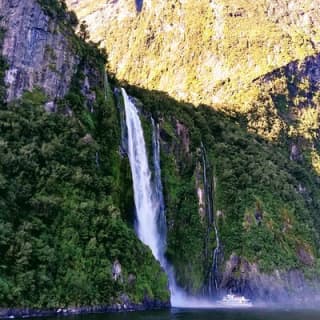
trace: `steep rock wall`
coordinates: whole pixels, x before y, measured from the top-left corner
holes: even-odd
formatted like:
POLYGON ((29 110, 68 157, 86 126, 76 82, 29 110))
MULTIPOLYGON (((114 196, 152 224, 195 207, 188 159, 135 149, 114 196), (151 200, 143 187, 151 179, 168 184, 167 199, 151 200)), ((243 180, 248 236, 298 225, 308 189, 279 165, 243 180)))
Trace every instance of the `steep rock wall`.
POLYGON ((79 60, 70 40, 71 36, 70 30, 60 22, 49 17, 42 9, 39 3, 35 0, 26 1, 12 0, 0 0, 0 7, 1 15, 0 26, 5 29, 5 36, 2 48, 2 54, 5 58, 8 64, 8 69, 6 73, 5 80, 7 87, 7 100, 10 101, 21 96, 25 90, 31 90, 36 87, 41 87, 50 98, 50 99, 61 98, 68 92, 71 80, 79 60))
POLYGON ((108 49, 111 70, 120 78, 149 89, 163 90, 176 98, 197 104, 200 102, 209 104, 231 102, 238 102, 243 95, 245 100, 249 95, 243 92, 240 97, 235 94, 243 90, 256 78, 288 63, 293 60, 302 59, 317 52, 320 47, 320 33, 316 26, 319 22, 320 10, 317 0, 308 1, 302 4, 300 0, 261 0, 253 2, 249 0, 236 1, 232 0, 199 0, 143 1, 142 11, 138 13, 133 1, 85 1, 67 0, 68 5, 77 12, 79 18, 87 20, 92 39, 102 41, 102 45, 108 49))
MULTIPOLYGON (((110 70, 119 78, 144 88, 160 90, 168 93, 174 98, 195 104, 204 103, 229 114, 236 112, 244 115, 248 121, 248 128, 271 141, 280 141, 283 134, 290 135, 291 131, 287 111, 279 112, 277 105, 268 97, 261 98, 261 92, 265 90, 263 85, 257 84, 256 79, 262 78, 295 61, 305 66, 308 73, 317 68, 317 62, 308 58, 317 55, 320 49, 320 35, 318 26, 320 18, 320 8, 317 0, 302 2, 298 0, 261 0, 257 1, 243 0, 198 0, 143 1, 142 11, 137 11, 133 1, 111 1, 67 0, 68 5, 75 11, 80 19, 88 22, 91 38, 102 43, 100 44, 108 50, 110 70)), ((307 104, 298 93, 297 99, 302 106, 307 104)), ((289 78, 294 78, 296 70, 292 69, 289 78)), ((273 86, 277 87, 277 82, 273 81, 273 86)), ((301 113, 296 118, 305 117, 301 113)), ((310 89, 315 93, 317 88, 310 89)))

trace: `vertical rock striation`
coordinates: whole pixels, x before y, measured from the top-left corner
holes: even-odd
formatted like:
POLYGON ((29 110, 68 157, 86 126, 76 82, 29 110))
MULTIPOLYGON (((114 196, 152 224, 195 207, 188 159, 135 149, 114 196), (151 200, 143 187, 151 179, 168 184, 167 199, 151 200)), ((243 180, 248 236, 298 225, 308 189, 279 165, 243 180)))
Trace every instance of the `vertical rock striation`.
POLYGON ((78 61, 77 55, 74 51, 70 40, 72 35, 70 29, 59 23, 45 14, 40 5, 36 0, 21 1, 17 0, 0 0, 0 10, 2 18, 0 21, 0 26, 5 29, 5 36, 2 50, 2 54, 7 60, 9 67, 6 73, 5 81, 7 86, 7 100, 10 101, 21 96, 25 90, 30 90, 37 86, 42 87, 51 100, 64 96, 68 91, 72 76, 74 74, 78 61))

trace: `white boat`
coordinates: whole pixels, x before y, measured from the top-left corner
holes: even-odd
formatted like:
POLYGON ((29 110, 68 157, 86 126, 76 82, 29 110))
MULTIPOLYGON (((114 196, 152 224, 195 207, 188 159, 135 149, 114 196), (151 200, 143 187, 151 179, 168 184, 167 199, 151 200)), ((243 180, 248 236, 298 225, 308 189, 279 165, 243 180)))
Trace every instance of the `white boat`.
POLYGON ((251 301, 243 296, 236 295, 232 294, 227 294, 227 295, 223 297, 223 299, 219 301, 219 305, 220 304, 226 307, 252 307, 253 305, 251 301))

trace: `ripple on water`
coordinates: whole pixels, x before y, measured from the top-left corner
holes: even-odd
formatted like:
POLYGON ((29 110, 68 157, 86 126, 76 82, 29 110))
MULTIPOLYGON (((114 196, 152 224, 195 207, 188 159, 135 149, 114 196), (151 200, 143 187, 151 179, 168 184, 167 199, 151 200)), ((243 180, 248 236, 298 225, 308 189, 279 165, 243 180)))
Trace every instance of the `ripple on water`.
MULTIPOLYGON (((79 316, 64 317, 64 320, 68 320, 69 318, 72 320, 320 320, 320 310, 300 310, 268 309, 229 309, 225 310, 221 309, 215 310, 211 309, 182 309, 174 308, 169 310, 139 312, 119 313, 98 314, 78 315, 79 316)), ((54 318, 37 318, 33 320, 54 320, 54 318)))

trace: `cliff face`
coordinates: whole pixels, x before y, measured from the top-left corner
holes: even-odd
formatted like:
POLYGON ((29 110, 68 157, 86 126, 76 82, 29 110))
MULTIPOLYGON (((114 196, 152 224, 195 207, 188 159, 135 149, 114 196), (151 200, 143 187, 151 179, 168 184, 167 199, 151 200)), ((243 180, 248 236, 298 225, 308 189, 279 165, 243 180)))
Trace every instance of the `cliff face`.
POLYGON ((35 0, 30 1, 8 0, 1 0, 0 7, 2 17, 0 24, 5 30, 5 35, 1 52, 8 64, 5 80, 7 87, 7 100, 10 101, 21 96, 25 90, 31 90, 36 87, 42 87, 51 100, 62 97, 68 92, 73 74, 75 73, 79 59, 70 39, 72 38, 72 31, 61 21, 55 20, 49 17, 42 9, 39 3, 35 0))
POLYGON ((130 170, 127 160, 119 156, 120 130, 116 102, 105 72, 106 56, 95 45, 77 37, 70 25, 72 14, 65 11, 63 2, 50 0, 28 1, 1 1, 0 6, 2 18, 0 32, 0 45, 4 39, 0 59, 0 76, 5 78, 7 89, 0 80, 0 279, 0 316, 32 315, 32 308, 56 310, 66 307, 72 307, 68 312, 99 310, 142 309, 168 305, 169 295, 166 276, 149 249, 138 240, 131 225, 133 200, 130 170), (5 90, 7 99, 2 98, 5 90))
POLYGON ((248 0, 235 1, 229 0, 173 1, 143 1, 142 12, 137 12, 133 1, 81 1, 67 0, 68 5, 76 11, 80 19, 87 19, 92 39, 101 41, 108 51, 111 70, 120 78, 149 89, 157 89, 167 92, 174 97, 197 104, 200 102, 208 104, 237 102, 237 93, 246 89, 255 78, 297 59, 301 60, 319 50, 320 33, 316 26, 319 22, 320 10, 317 1, 308 1, 301 5, 301 1, 296 0, 292 1, 261 0, 253 2, 248 0))
MULTIPOLYGON (((87 21, 93 39, 102 40, 108 51, 111 69, 121 78, 148 88, 162 89, 180 99, 209 104, 198 108, 169 97, 166 93, 128 86, 131 95, 140 99, 142 114, 152 115, 159 125, 161 141, 161 164, 168 229, 167 257, 174 266, 178 283, 191 294, 209 293, 213 278, 216 283, 214 290, 230 290, 255 298, 276 298, 292 290, 298 281, 302 293, 309 279, 316 280, 320 268, 319 241, 320 237, 319 192, 320 155, 317 148, 319 95, 318 55, 319 35, 315 27, 319 9, 314 1, 308 1, 303 8, 295 1, 204 1, 144 1, 141 13, 135 6, 134 1, 91 1, 69 0, 69 4, 87 21), (213 269, 213 255, 218 243, 214 220, 220 239, 217 270, 213 269), (212 103, 228 101, 223 105, 213 105, 219 112, 211 109, 212 103), (202 158, 206 148, 206 169, 202 158)), ((64 12, 60 17, 54 8, 64 11, 58 1, 0 1, 0 9, 4 14, 0 24, 6 29, 2 51, 8 63, 6 74, 7 98, 12 104, 1 103, 0 112, 0 232, 1 270, 5 270, 0 280, 0 305, 7 307, 57 307, 75 305, 126 305, 133 303, 157 305, 168 300, 167 279, 148 249, 137 240, 132 227, 133 215, 132 182, 127 160, 119 153, 120 131, 115 97, 104 71, 105 58, 95 46, 76 37, 64 12), (42 108, 53 106, 56 113, 46 113, 42 108)), ((5 69, 0 59, 1 74, 5 69)), ((150 144, 151 134, 145 131, 150 144)))
MULTIPOLYGON (((142 11, 137 11, 133 1, 74 1, 68 0, 68 4, 77 14, 80 20, 86 19, 89 26, 91 38, 101 42, 101 46, 105 47, 109 55, 109 69, 119 78, 144 88, 160 90, 168 93, 174 98, 195 104, 204 103, 229 114, 238 113, 243 114, 248 120, 248 129, 271 141, 281 140, 283 134, 287 136, 292 133, 292 123, 289 118, 303 107, 315 107, 304 103, 299 99, 291 100, 287 105, 296 104, 297 109, 280 110, 279 103, 267 94, 261 96, 261 90, 265 93, 265 85, 256 81, 296 61, 297 65, 304 65, 306 74, 312 73, 318 65, 310 63, 309 57, 316 56, 320 49, 320 33, 317 27, 320 17, 318 2, 314 0, 302 3, 298 0, 261 0, 253 2, 248 0, 235 1, 231 0, 220 0, 216 1, 200 0, 143 1, 142 11)), ((274 77, 271 84, 276 95, 284 95, 285 99, 290 100, 288 92, 283 93, 278 81, 274 77)), ((293 69, 284 81, 290 83, 296 77, 293 69)), ((307 90, 316 93, 316 88, 307 90)))

